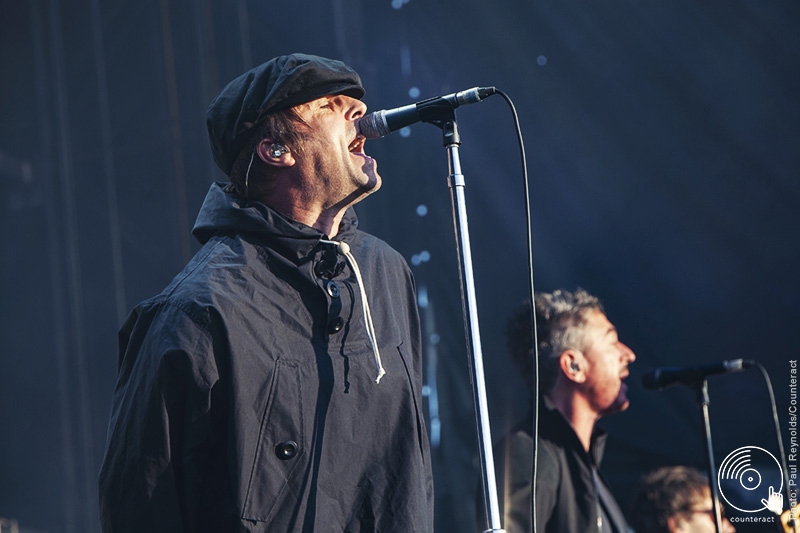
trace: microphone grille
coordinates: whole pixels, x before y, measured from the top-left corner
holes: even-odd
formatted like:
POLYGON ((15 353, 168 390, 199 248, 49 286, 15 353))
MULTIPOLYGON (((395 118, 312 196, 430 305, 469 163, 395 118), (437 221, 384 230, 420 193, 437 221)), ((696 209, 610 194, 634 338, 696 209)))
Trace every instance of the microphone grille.
POLYGON ((357 123, 357 127, 359 134, 368 139, 373 139, 385 136, 391 132, 386 122, 383 109, 382 111, 377 111, 360 118, 357 123))
POLYGON ((663 387, 663 384, 661 382, 661 369, 657 368, 652 371, 645 374, 641 377, 642 385, 647 389, 658 389, 663 387))

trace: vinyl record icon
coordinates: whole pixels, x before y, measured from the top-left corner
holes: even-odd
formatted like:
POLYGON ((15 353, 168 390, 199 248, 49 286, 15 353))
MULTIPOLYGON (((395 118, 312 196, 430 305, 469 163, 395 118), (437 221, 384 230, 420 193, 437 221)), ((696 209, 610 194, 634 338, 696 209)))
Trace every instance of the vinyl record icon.
POLYGON ((718 473, 718 484, 720 493, 728 504, 739 511, 748 512, 759 512, 767 507, 765 503, 769 498, 771 486, 772 492, 780 493, 783 487, 783 472, 777 459, 769 452, 763 448, 752 446, 746 446, 733 451, 722 461, 718 473))

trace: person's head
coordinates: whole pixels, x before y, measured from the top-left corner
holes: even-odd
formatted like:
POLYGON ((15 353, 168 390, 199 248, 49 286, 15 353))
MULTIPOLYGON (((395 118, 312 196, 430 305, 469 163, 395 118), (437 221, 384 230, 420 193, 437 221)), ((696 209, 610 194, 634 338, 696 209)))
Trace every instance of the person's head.
MULTIPOLYGON (((627 408, 626 386, 621 382, 628 374, 627 366, 636 359, 634 353, 618 339, 616 330, 605 316, 603 306, 597 298, 583 290, 579 289, 573 292, 558 290, 551 293, 540 293, 535 295, 537 333, 540 365, 540 390, 551 396, 557 390, 568 388, 580 392, 597 413, 605 415, 627 408)), ((509 346, 515 364, 532 392, 533 353, 530 326, 530 305, 525 305, 514 314, 507 331, 509 346)))
POLYGON ((377 174, 374 161, 363 154, 363 138, 358 133, 355 121, 365 113, 366 107, 359 99, 365 94, 358 74, 342 62, 304 54, 293 54, 275 58, 245 73, 228 84, 210 106, 207 115, 208 130, 215 162, 230 178, 229 190, 243 197, 260 199, 272 193, 274 188, 287 185, 306 188, 308 193, 315 194, 314 187, 335 190, 332 199, 353 202, 380 187, 380 178, 377 174), (276 178, 280 175, 288 175, 287 179, 278 185, 276 178))
MULTIPOLYGON (((637 533, 712 533, 716 531, 711 493, 707 477, 692 467, 676 466, 659 468, 643 477, 641 485, 632 502, 631 525, 637 533)), ((723 519, 723 533, 735 533, 733 526, 727 519, 723 519)))

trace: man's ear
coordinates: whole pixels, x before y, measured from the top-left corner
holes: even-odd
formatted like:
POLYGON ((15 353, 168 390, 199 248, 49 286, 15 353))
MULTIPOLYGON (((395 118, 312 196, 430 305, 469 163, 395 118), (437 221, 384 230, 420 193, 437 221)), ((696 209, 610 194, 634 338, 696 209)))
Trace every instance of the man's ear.
POLYGON ((562 371, 566 378, 575 383, 583 383, 586 379, 583 357, 582 352, 575 350, 570 349, 563 351, 559 358, 559 364, 562 371))
POLYGON ((256 151, 260 159, 266 164, 277 167, 289 167, 294 165, 296 161, 291 151, 280 143, 276 143, 270 138, 263 138, 256 146, 256 151))

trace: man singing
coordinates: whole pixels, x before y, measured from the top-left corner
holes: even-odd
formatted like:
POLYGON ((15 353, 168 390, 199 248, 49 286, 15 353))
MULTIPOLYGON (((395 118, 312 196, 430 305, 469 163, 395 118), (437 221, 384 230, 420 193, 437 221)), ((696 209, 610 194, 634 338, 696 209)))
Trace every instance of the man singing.
MULTIPOLYGON (((635 353, 619 340, 616 329, 606 316, 598 299, 582 290, 573 292, 558 290, 551 293, 540 293, 535 297, 540 376, 539 391, 533 388, 533 355, 530 323, 530 304, 518 310, 509 324, 508 333, 509 346, 514 362, 532 394, 540 393, 538 452, 535 519, 538 533, 628 533, 629 528, 621 510, 608 488, 599 469, 606 438, 605 432, 595 425, 600 418, 626 409, 629 403, 624 380, 628 374, 628 367, 635 359, 635 353)), ((531 495, 534 446, 531 415, 498 442, 496 459, 500 494, 504 501, 504 527, 508 533, 530 532, 532 528, 531 495)))
POLYGON ((358 74, 342 62, 300 53, 274 58, 231 81, 208 108, 207 123, 214 160, 231 181, 212 185, 192 231, 203 247, 162 293, 136 306, 120 331, 119 376, 114 395, 105 457, 100 475, 100 506, 104 532, 390 532, 433 531, 433 494, 428 443, 421 407, 420 331, 412 274, 401 256, 382 241, 359 230, 352 206, 381 187, 376 162, 364 153, 364 140, 356 128, 367 107, 359 100, 365 94, 358 74))

